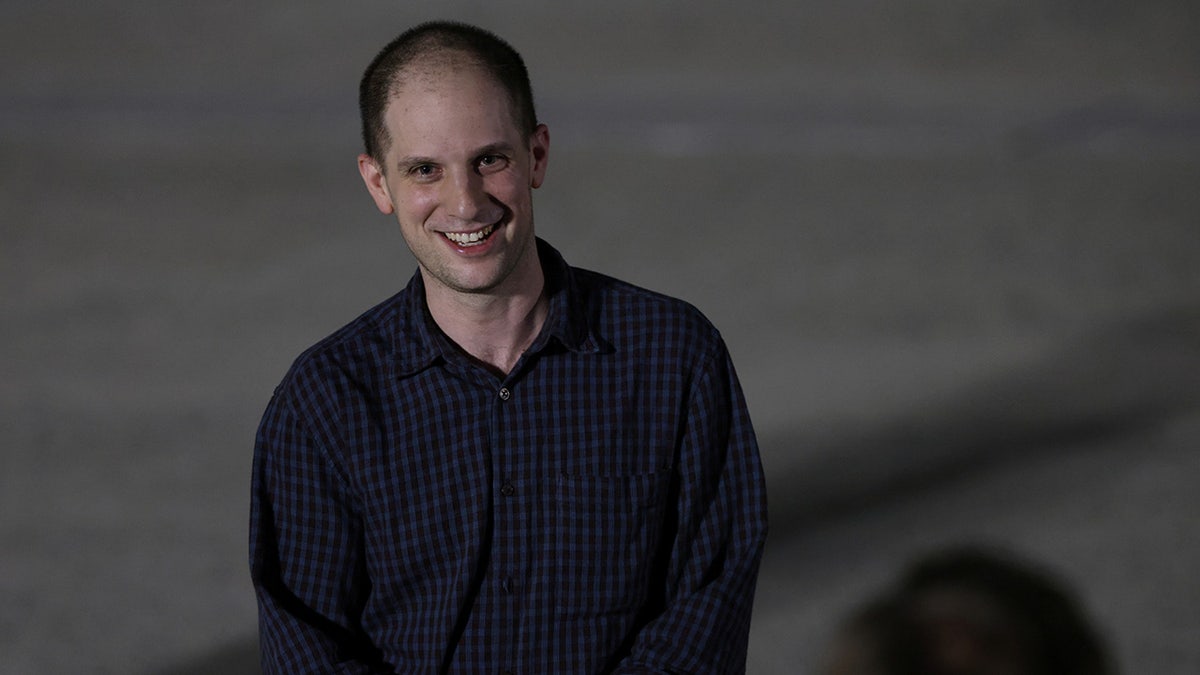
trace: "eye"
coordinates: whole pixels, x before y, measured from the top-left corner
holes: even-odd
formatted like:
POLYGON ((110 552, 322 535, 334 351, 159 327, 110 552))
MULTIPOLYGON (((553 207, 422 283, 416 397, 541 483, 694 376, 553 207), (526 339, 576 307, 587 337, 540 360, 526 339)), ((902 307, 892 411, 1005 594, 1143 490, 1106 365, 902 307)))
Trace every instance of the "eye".
POLYGON ((492 172, 504 168, 507 164, 508 160, 505 156, 498 154, 488 154, 480 157, 477 161, 477 166, 480 172, 492 172))
POLYGON ((409 175, 417 179, 430 179, 437 175, 437 167, 431 164, 424 163, 412 166, 408 171, 409 175))

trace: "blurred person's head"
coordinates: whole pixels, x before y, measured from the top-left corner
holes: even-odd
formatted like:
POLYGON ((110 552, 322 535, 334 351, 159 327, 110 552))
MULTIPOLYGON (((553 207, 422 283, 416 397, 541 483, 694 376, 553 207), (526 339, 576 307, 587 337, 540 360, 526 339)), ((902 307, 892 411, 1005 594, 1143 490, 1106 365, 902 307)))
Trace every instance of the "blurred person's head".
POLYGON ((895 587, 854 613, 840 628, 831 644, 824 673, 831 675, 1106 675, 1113 672, 1103 645, 1080 606, 1061 582, 1044 572, 1008 556, 977 548, 960 548, 937 553, 914 562, 895 587))

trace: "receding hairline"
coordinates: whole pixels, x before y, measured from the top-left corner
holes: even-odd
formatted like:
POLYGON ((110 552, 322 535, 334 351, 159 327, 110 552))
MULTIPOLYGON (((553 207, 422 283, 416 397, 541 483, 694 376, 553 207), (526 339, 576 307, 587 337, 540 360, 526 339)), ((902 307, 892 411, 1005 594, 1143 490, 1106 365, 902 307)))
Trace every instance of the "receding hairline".
POLYGON ((402 33, 380 50, 365 71, 359 85, 359 104, 364 146, 368 154, 380 161, 391 143, 383 117, 395 94, 416 79, 434 77, 449 70, 478 66, 506 92, 516 126, 527 138, 536 131, 538 124, 530 78, 523 59, 513 46, 497 35, 480 27, 454 21, 434 21, 419 25, 402 33))
POLYGON ((393 71, 387 85, 387 94, 381 117, 382 144, 380 149, 385 155, 393 140, 387 126, 387 112, 410 86, 431 86, 446 75, 467 72, 473 72, 481 76, 502 92, 508 104, 510 117, 514 125, 525 139, 535 131, 525 129, 519 105, 512 94, 478 54, 457 45, 441 43, 437 35, 427 35, 417 44, 425 49, 393 71))
POLYGON ((446 74, 472 71, 482 75, 503 89, 504 87, 489 69, 484 61, 475 54, 453 46, 440 46, 433 50, 420 54, 394 70, 387 85, 388 103, 410 82, 434 82, 446 74))

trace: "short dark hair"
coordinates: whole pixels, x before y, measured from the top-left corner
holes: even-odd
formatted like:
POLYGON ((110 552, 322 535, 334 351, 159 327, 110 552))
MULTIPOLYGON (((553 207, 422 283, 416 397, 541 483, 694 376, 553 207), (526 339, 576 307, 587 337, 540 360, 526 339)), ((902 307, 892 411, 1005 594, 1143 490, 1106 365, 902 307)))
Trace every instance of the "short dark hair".
POLYGON ((1053 574, 1028 561, 1020 560, 1008 553, 980 546, 965 546, 935 553, 911 565, 901 581, 901 591, 914 599, 940 590, 975 593, 984 598, 1005 616, 1020 633, 1037 672, 1056 675, 1104 675, 1113 671, 1103 640, 1092 625, 1081 604, 1070 588, 1053 574))
POLYGON ((420 24, 403 32, 380 51, 367 68, 360 83, 359 98, 363 140, 366 153, 381 163, 390 141, 384 118, 386 107, 399 86, 401 72, 421 59, 433 55, 445 56, 456 52, 484 70, 507 92, 514 115, 514 123, 527 137, 535 131, 537 123, 531 86, 526 67, 519 53, 508 43, 493 33, 478 27, 460 22, 434 21, 420 24))
POLYGON ((890 675, 944 675, 982 672, 982 666, 1003 663, 1023 675, 1110 675, 1117 672, 1104 642, 1070 588, 1052 574, 1003 551, 977 546, 964 546, 942 550, 915 561, 893 587, 856 612, 839 628, 831 648, 826 673, 839 675, 875 673, 890 675), (961 652, 963 643, 974 645, 975 649, 961 652))

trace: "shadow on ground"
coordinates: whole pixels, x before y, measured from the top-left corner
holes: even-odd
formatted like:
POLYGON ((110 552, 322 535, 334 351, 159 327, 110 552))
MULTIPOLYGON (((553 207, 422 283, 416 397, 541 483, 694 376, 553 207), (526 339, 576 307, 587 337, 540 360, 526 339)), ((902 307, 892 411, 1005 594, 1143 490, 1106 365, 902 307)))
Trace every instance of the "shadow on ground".
POLYGON ((785 538, 812 523, 845 512, 875 508, 902 494, 916 492, 1051 448, 1064 451, 1104 439, 1141 433, 1200 406, 1200 307, 1199 303, 1114 320, 1064 342, 1058 349, 1027 366, 973 384, 953 397, 935 401, 915 401, 913 408, 882 417, 834 421, 824 427, 787 430, 759 439, 766 456, 790 459, 779 466, 768 466, 773 538, 785 538))
POLYGON ((260 675, 257 636, 251 636, 226 645, 194 661, 154 672, 152 675, 211 675, 215 674, 228 675, 260 675))

